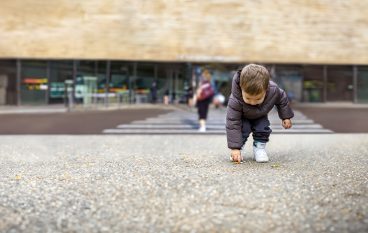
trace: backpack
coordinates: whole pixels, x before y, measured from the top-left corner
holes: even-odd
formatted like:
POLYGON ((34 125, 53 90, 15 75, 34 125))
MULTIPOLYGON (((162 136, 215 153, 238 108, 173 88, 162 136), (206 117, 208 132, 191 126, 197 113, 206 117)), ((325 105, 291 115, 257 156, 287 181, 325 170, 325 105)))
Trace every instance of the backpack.
POLYGON ((206 82, 201 85, 201 92, 199 96, 198 95, 197 100, 201 101, 202 100, 210 98, 213 96, 214 96, 215 92, 212 86, 209 82, 206 82))

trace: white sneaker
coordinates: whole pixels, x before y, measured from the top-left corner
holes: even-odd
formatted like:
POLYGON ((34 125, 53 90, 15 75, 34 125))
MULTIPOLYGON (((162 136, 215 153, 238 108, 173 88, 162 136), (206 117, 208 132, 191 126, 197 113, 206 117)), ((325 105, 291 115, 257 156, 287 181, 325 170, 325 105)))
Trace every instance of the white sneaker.
POLYGON ((255 145, 253 145, 254 160, 255 160, 260 163, 267 162, 269 161, 269 159, 265 150, 266 143, 259 142, 255 142, 255 145))
POLYGON ((206 127, 200 127, 198 130, 198 132, 206 132, 206 127))

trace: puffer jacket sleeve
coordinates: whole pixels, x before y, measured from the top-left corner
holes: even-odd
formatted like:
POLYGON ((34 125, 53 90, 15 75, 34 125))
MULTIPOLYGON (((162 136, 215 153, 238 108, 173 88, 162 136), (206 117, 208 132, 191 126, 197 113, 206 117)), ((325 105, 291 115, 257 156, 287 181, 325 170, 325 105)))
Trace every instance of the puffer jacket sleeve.
POLYGON ((242 146, 242 119, 243 111, 242 113, 243 106, 241 102, 242 100, 242 96, 240 86, 239 84, 240 80, 240 71, 235 73, 235 74, 232 80, 232 86, 231 93, 228 104, 227 108, 226 123, 226 129, 228 148, 233 149, 240 149, 242 146))
POLYGON ((275 105, 276 105, 278 112, 279 118, 283 120, 285 119, 289 119, 293 117, 294 117, 294 113, 289 104, 289 101, 287 95, 285 91, 278 87, 277 86, 278 93, 279 91, 279 96, 278 100, 275 105))
POLYGON ((226 123, 226 128, 227 140, 228 148, 233 149, 241 149, 243 143, 242 142, 242 106, 236 98, 235 99, 233 95, 231 95, 228 104, 227 108, 226 123))

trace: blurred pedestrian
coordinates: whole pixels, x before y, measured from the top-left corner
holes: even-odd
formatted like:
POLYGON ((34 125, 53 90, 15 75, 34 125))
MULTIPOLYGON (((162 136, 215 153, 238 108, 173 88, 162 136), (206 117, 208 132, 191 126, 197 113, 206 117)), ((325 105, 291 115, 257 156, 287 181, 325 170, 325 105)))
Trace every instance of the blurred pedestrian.
POLYGON ((150 89, 151 97, 151 103, 155 104, 157 101, 157 85, 156 81, 153 81, 150 89))
POLYGON ((171 103, 174 104, 176 103, 176 92, 174 89, 171 93, 171 103))
POLYGON ((193 107, 193 95, 194 95, 192 86, 188 86, 186 92, 186 102, 189 107, 193 107))
POLYGON ((205 69, 202 73, 202 80, 196 92, 196 105, 198 109, 199 123, 199 132, 206 132, 206 122, 208 114, 209 106, 215 93, 214 89, 211 84, 211 75, 209 71, 210 70, 205 69))
POLYGON ((169 103, 169 91, 167 88, 164 93, 163 101, 165 105, 168 105, 169 103))
POLYGON ((292 128, 292 123, 290 119, 295 115, 290 107, 288 98, 284 90, 280 89, 275 82, 270 81, 270 75, 266 68, 262 66, 254 64, 250 64, 237 72, 233 77, 231 95, 227 106, 226 129, 228 148, 231 149, 231 161, 242 162, 241 150, 251 132, 253 136, 253 151, 255 162, 268 162, 269 158, 265 150, 266 143, 269 141, 269 137, 272 131, 270 127, 270 123, 267 115, 276 105, 279 117, 282 121, 282 126, 286 129, 292 128))

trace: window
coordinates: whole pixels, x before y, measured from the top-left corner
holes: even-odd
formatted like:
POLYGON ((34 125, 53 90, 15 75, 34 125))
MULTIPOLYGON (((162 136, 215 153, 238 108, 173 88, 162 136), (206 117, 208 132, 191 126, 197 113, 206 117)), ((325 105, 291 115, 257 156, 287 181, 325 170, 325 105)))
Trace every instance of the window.
POLYGON ((37 61, 35 60, 31 61, 22 61, 21 78, 21 104, 28 104, 32 105, 36 104, 47 104, 47 97, 48 87, 49 81, 47 77, 47 61, 37 61))

